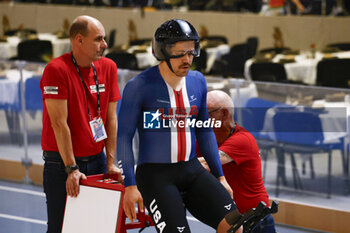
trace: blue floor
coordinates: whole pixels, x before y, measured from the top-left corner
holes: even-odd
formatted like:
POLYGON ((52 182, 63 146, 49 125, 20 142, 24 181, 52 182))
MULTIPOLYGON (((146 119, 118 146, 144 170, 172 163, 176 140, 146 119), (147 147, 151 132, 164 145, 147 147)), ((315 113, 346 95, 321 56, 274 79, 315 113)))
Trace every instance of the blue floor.
POLYGON ((38 233, 46 231, 46 208, 45 197, 41 187, 0 181, 0 233, 38 233))
MULTIPOLYGON (((11 182, 4 181, 0 181, 0 233, 42 233, 46 232, 46 222, 47 218, 46 213, 46 209, 45 196, 42 190, 42 187, 11 182)), ((188 218, 191 230, 196 233, 215 233, 215 230, 199 222, 189 215, 188 218)), ((291 233, 314 232, 312 231, 308 231, 282 226, 277 226, 278 233, 291 233)), ((141 232, 145 233, 156 233, 155 228, 151 227, 141 232)), ((134 233, 139 232, 138 228, 133 230, 129 230, 128 233, 134 233)))

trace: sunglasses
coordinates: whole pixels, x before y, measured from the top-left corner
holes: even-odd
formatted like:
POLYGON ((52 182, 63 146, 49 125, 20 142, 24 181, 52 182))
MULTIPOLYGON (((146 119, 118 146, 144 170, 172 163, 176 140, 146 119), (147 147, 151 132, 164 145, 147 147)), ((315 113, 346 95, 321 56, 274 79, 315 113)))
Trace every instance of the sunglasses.
POLYGON ((209 111, 208 110, 208 114, 210 114, 217 111, 221 110, 223 107, 219 107, 213 110, 209 111))
POLYGON ((170 56, 170 58, 180 58, 186 56, 184 55, 198 56, 198 52, 195 50, 190 50, 188 51, 180 51, 176 52, 176 50, 173 55, 170 56))

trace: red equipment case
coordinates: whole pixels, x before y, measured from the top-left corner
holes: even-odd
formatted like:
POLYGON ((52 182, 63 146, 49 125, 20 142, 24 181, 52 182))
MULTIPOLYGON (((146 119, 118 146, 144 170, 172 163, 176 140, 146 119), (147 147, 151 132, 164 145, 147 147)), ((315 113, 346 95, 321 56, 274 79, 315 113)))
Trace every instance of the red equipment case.
POLYGON ((80 185, 80 192, 77 198, 74 198, 67 196, 65 214, 63 222, 62 233, 82 232, 87 233, 93 232, 116 233, 126 233, 127 229, 143 228, 154 224, 152 223, 151 217, 143 212, 138 211, 137 216, 138 221, 133 223, 127 222, 126 224, 126 216, 123 210, 123 200, 125 191, 125 187, 117 181, 117 176, 113 176, 105 174, 88 176, 86 180, 81 180, 80 185))

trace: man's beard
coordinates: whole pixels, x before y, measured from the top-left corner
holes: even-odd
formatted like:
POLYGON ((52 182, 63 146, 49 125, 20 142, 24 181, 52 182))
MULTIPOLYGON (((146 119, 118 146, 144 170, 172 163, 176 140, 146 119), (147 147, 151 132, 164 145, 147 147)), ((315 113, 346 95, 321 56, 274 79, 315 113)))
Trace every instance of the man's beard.
POLYGON ((182 77, 187 75, 191 66, 191 64, 189 63, 185 63, 181 65, 180 65, 177 70, 178 71, 174 72, 178 77, 182 77), (181 70, 185 67, 188 67, 188 71, 187 69, 185 72, 181 70))

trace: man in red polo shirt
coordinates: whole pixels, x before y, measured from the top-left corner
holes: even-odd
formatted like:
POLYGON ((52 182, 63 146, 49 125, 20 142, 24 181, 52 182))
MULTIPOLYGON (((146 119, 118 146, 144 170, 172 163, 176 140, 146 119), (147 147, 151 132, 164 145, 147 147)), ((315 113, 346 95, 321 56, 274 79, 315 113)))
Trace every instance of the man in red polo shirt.
MULTIPOLYGON (((258 146, 255 139, 247 130, 235 123, 233 118, 234 110, 234 105, 232 100, 225 92, 216 90, 207 93, 207 104, 209 117, 221 121, 221 128, 213 128, 219 148, 220 159, 225 177, 228 183, 231 187, 233 191, 233 198, 240 213, 245 213, 250 209, 255 207, 263 200, 269 207, 269 198, 263 183, 261 168, 261 160, 258 146)), ((275 233, 274 219, 270 214, 256 226, 252 232, 257 233, 275 233)), ((209 169, 203 157, 198 158, 204 167, 209 169)))
POLYGON ((86 175, 98 174, 107 172, 112 174, 121 173, 114 162, 116 147, 117 119, 116 114, 116 106, 120 96, 117 79, 117 66, 112 60, 102 57, 103 52, 107 45, 104 39, 105 35, 104 27, 97 19, 87 16, 79 16, 73 22, 70 29, 70 36, 72 51, 52 60, 45 68, 40 85, 43 96, 43 121, 42 140, 43 157, 45 161, 44 168, 44 190, 47 201, 48 225, 48 233, 61 232, 66 199, 66 195, 76 197, 79 193, 79 179, 86 179, 86 175))

